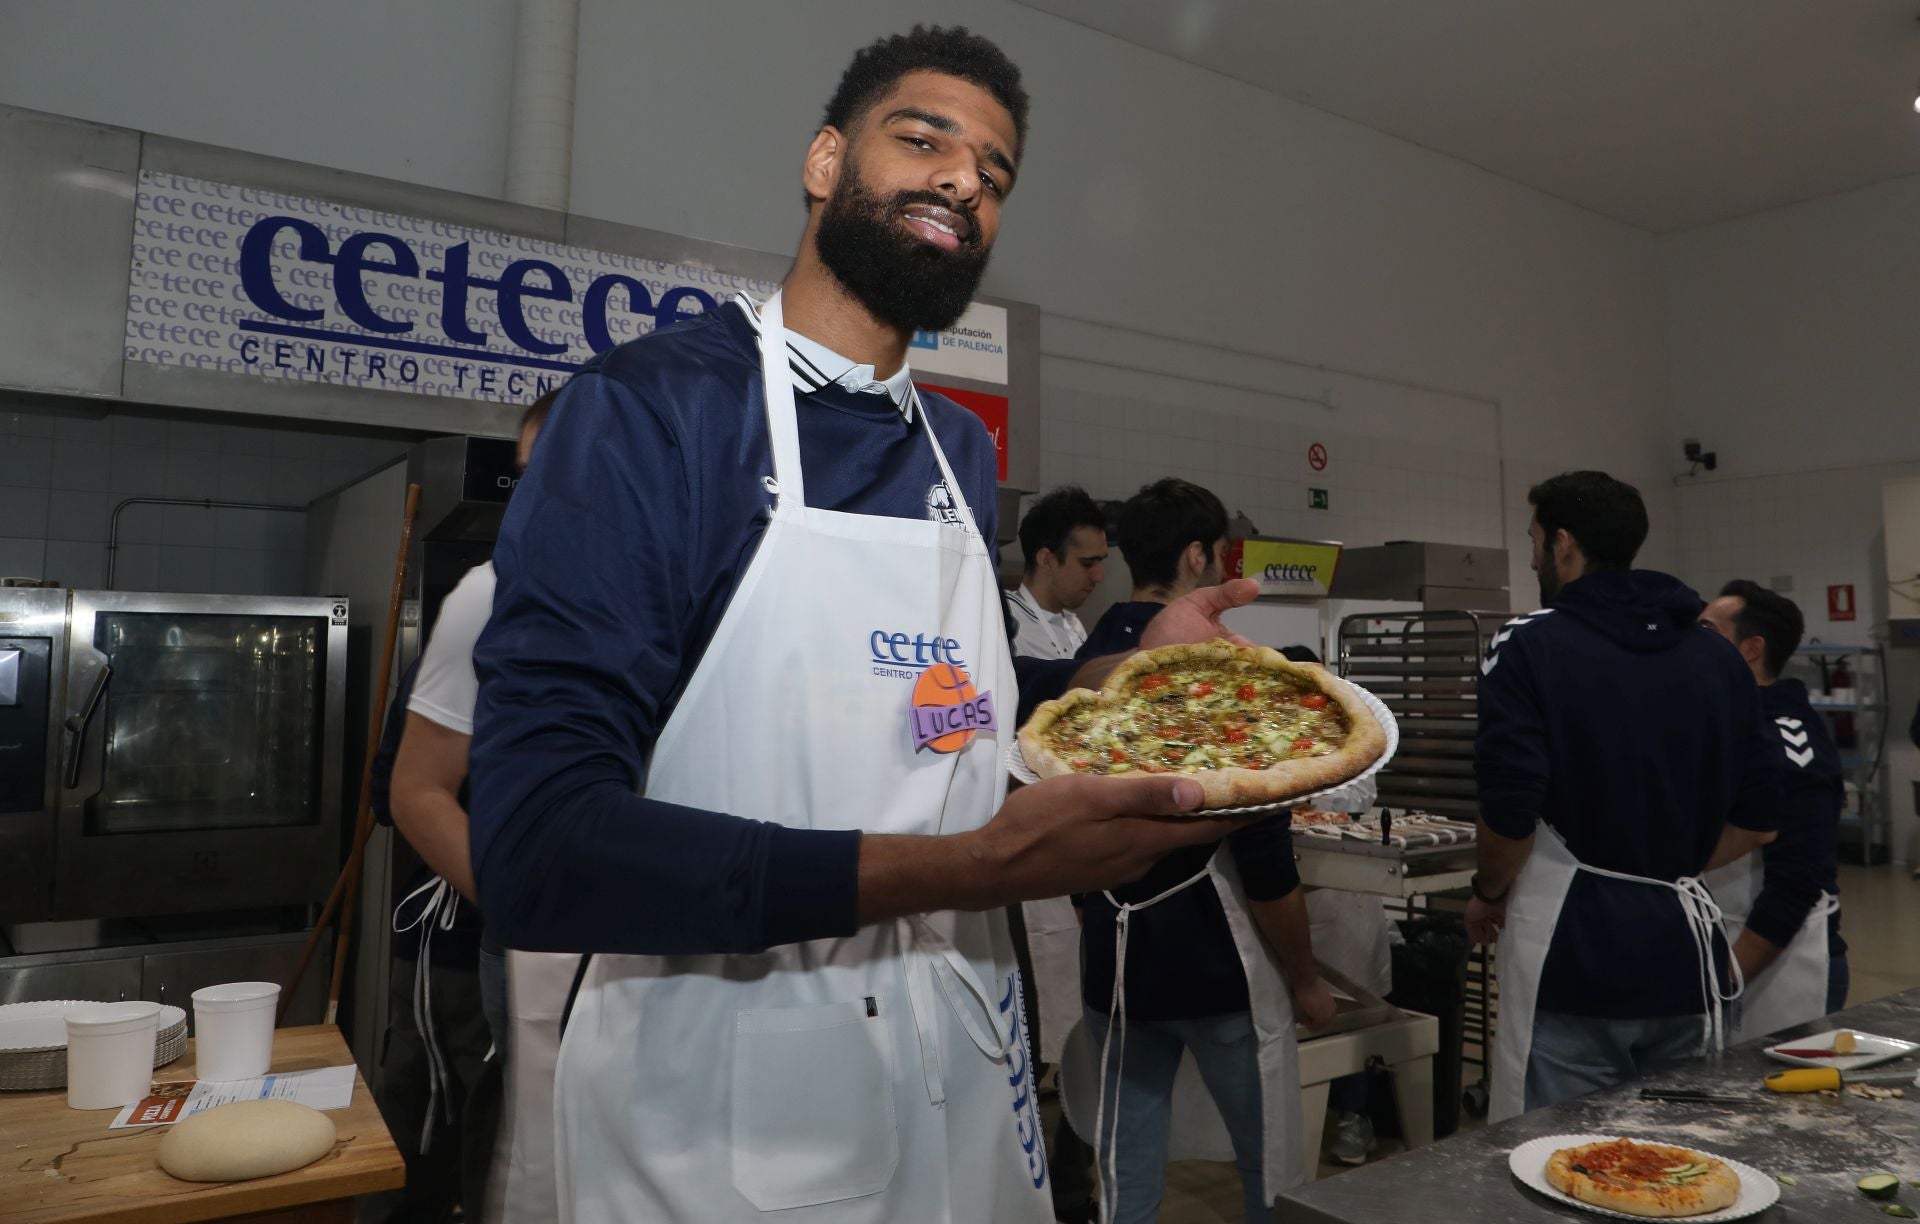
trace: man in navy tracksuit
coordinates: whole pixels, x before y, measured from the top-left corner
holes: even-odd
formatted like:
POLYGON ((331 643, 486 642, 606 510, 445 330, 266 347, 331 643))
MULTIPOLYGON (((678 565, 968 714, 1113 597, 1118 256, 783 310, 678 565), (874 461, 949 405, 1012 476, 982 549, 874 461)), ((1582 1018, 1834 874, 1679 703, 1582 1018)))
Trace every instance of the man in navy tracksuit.
POLYGON ((1209 489, 1169 476, 1142 488, 1122 506, 1116 525, 1117 542, 1134 584, 1128 599, 1109 606, 1077 653, 1082 660, 1139 650, 1139 634, 1164 607, 1188 592, 1224 582, 1224 550, 1230 522, 1223 504, 1209 489))
POLYGON ((1495 1116, 1504 1117, 1597 1090, 1700 1050, 1706 1004, 1700 955, 1678 885, 1772 840, 1781 802, 1771 754, 1762 736, 1758 690, 1736 650, 1700 628, 1701 598, 1669 575, 1629 568, 1649 527, 1638 491, 1597 471, 1553 477, 1529 492, 1535 515, 1528 531, 1545 607, 1510 623, 1497 634, 1482 669, 1475 762, 1481 813, 1478 868, 1466 924, 1477 942, 1500 943, 1501 1017, 1496 1031, 1495 1116))
MULTIPOLYGON (((1789 946, 1823 893, 1838 897, 1836 839, 1844 788, 1841 760, 1824 720, 1811 706, 1804 682, 1780 674, 1802 639, 1805 619, 1794 602, 1747 579, 1729 582, 1703 613, 1702 621, 1735 644, 1759 684, 1765 724, 1779 737, 1772 754, 1785 799, 1778 840, 1763 850, 1764 879, 1734 953, 1749 984, 1789 946)), ((1825 1014, 1844 1008, 1849 981, 1845 942, 1840 936, 1840 913, 1836 908, 1828 918, 1828 972, 1825 1014)))

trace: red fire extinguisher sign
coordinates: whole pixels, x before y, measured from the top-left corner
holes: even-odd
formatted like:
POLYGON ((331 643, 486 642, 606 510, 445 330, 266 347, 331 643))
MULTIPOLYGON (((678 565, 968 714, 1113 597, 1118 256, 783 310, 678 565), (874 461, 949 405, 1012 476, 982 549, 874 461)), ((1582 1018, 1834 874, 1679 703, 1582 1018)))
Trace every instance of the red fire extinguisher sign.
POLYGON ((1855 588, 1853 584, 1828 585, 1827 592, 1828 620, 1833 622, 1852 621, 1856 620, 1855 588))

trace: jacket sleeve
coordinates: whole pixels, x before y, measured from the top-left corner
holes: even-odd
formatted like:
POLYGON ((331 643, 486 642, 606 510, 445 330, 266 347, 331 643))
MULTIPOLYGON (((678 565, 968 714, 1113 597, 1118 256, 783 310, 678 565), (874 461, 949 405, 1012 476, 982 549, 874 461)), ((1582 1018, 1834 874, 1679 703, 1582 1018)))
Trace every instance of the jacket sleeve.
POLYGON ((498 584, 492 616, 474 651, 479 690, 472 758, 471 850, 489 926, 510 946, 530 950, 666 954, 737 952, 852 932, 856 928, 859 832, 805 830, 643 798, 637 793, 672 694, 694 648, 690 569, 703 563, 695 485, 671 422, 622 380, 587 373, 567 385, 507 512, 495 554, 498 584))
POLYGON ((390 798, 392 774, 405 726, 410 697, 422 661, 416 659, 402 675, 382 728, 382 733, 370 771, 370 808, 379 824, 393 826, 390 798))
POLYGON ((1782 949, 1791 942, 1822 893, 1822 882, 1835 860, 1839 798, 1831 785, 1819 778, 1794 779, 1785 789, 1785 810, 1777 840, 1762 849, 1764 881, 1748 918, 1747 928, 1782 949))
POLYGON ((1293 892, 1301 884, 1293 851, 1290 816, 1284 814, 1235 831, 1228 835, 1227 842, 1240 873, 1249 900, 1260 902, 1278 900, 1293 892))
POLYGON ((1785 802, 1780 777, 1780 742, 1773 734, 1762 708, 1757 688, 1743 666, 1731 681, 1737 694, 1734 710, 1735 724, 1749 729, 1735 756, 1738 772, 1733 784, 1734 805, 1727 818, 1729 824, 1752 831, 1771 832, 1784 829, 1785 802))
POLYGON ((1518 841, 1534 834, 1551 778, 1547 732, 1532 662, 1525 639, 1517 635, 1488 652, 1478 687, 1478 719, 1475 743, 1475 776, 1483 820, 1496 834, 1518 841))

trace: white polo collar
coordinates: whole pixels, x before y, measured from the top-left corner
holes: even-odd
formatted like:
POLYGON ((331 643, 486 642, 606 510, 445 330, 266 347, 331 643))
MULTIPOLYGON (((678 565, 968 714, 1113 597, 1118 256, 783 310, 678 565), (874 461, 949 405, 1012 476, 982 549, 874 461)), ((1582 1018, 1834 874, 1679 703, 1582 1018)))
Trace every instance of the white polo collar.
MULTIPOLYGON (((832 383, 848 391, 863 394, 886 394, 910 423, 913 419, 915 398, 910 367, 904 363, 894 375, 884 380, 876 380, 874 366, 854 362, 790 328, 786 332, 789 369, 794 390, 804 393, 817 391, 832 383)), ((757 336, 761 330, 759 305, 743 292, 732 299, 743 311, 757 336)))

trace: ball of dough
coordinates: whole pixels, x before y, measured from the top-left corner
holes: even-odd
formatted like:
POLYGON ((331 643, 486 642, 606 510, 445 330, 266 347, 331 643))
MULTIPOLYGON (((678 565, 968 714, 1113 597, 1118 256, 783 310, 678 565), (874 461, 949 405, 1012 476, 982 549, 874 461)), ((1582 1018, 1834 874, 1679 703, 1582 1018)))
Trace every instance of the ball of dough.
POLYGON ((336 1126, 324 1113, 293 1101, 270 1099, 229 1103, 194 1115, 174 1125, 162 1139, 158 1151, 159 1168, 177 1179, 196 1182, 226 1182, 269 1176, 305 1167, 330 1151, 336 1140, 336 1126))

